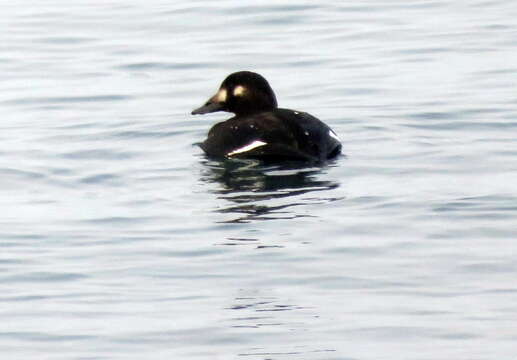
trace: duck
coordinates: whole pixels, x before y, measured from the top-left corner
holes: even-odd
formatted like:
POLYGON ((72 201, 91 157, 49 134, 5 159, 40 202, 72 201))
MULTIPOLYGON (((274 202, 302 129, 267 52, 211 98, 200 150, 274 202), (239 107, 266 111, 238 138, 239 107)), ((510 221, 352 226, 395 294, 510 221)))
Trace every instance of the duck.
POLYGON ((227 76, 221 84, 218 90, 206 103, 192 111, 191 115, 198 115, 222 111, 233 113, 235 116, 225 121, 217 123, 209 130, 207 138, 200 144, 201 148, 209 158, 239 158, 280 161, 287 160, 321 162, 334 158, 340 154, 342 146, 338 136, 330 127, 317 118, 305 112, 282 108, 278 107, 275 94, 268 82, 264 77, 257 73, 249 71, 238 71, 227 76))

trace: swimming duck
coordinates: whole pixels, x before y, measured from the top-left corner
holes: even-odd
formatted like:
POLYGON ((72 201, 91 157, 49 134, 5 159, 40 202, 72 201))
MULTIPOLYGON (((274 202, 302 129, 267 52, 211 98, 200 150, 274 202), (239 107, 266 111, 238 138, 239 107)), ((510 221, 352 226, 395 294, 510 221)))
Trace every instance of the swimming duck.
POLYGON ((322 161, 335 157, 341 152, 341 143, 334 131, 324 123, 308 113, 287 109, 278 108, 275 94, 266 79, 257 73, 246 71, 231 73, 222 83, 217 93, 213 96, 202 106, 192 111, 192 115, 203 114, 219 111, 226 111, 236 114, 232 118, 214 125, 210 130, 207 138, 200 146, 208 156, 219 158, 252 158, 268 160, 285 160, 322 161))

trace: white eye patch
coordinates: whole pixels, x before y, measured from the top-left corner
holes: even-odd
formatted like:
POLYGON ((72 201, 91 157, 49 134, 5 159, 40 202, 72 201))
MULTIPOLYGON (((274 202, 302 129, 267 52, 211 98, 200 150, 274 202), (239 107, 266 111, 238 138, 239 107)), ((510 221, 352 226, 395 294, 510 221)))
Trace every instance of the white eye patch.
POLYGON ((221 88, 217 93, 215 96, 216 101, 221 103, 226 101, 227 95, 227 90, 223 88, 221 88))
POLYGON ((243 86, 239 85, 234 88, 233 93, 234 96, 241 96, 246 92, 246 88, 243 86))

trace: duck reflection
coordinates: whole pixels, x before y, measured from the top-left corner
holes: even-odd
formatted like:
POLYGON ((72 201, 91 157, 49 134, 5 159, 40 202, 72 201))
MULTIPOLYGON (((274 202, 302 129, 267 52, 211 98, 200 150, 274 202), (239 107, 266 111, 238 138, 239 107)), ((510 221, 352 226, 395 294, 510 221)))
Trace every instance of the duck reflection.
POLYGON ((297 162, 288 162, 280 164, 269 164, 256 160, 231 160, 217 161, 202 159, 204 165, 201 180, 208 183, 216 183, 220 185, 218 189, 212 191, 220 198, 229 201, 230 205, 216 211, 222 213, 235 214, 239 217, 223 222, 238 223, 258 220, 287 219, 298 217, 308 217, 312 215, 294 213, 291 208, 302 205, 321 203, 341 199, 321 196, 308 198, 299 196, 314 192, 324 192, 340 187, 337 182, 325 180, 318 180, 316 176, 323 173, 325 169, 334 164, 330 163, 322 167, 309 167, 305 164, 297 162))
MULTIPOLYGON (((237 336, 243 337, 247 336, 251 337, 263 335, 265 333, 283 334, 292 333, 304 334, 317 324, 320 315, 314 306, 303 306, 281 297, 260 294, 262 290, 241 289, 242 296, 234 298, 233 304, 225 309, 229 311, 228 323, 230 327, 237 330, 237 336)), ((313 358, 314 353, 328 353, 337 352, 334 348, 322 347, 320 343, 304 343, 289 343, 275 344, 265 343, 260 345, 256 344, 252 347, 243 347, 237 355, 263 359, 277 359, 285 355, 290 356, 297 355, 303 358, 313 358)))
POLYGON ((261 298, 247 296, 235 298, 235 303, 227 309, 232 310, 236 310, 244 313, 231 318, 232 324, 229 326, 236 328, 258 328, 268 326, 285 325, 280 318, 275 312, 303 310, 304 308, 300 306, 292 304, 285 304, 280 301, 280 299, 273 297, 259 297, 261 298))

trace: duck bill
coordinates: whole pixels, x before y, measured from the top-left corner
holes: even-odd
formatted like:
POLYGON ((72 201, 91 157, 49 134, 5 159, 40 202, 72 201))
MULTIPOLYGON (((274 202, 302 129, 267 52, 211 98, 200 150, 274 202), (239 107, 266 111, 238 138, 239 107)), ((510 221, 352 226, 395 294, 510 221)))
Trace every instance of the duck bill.
POLYGON ((210 113, 218 111, 223 110, 224 106, 225 105, 221 103, 213 102, 211 98, 207 103, 202 106, 198 108, 193 110, 191 114, 194 115, 210 113))
POLYGON ((227 97, 227 90, 224 88, 220 88, 218 92, 213 96, 202 106, 192 111, 192 115, 203 114, 224 110, 225 110, 225 104, 227 97))

